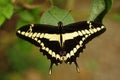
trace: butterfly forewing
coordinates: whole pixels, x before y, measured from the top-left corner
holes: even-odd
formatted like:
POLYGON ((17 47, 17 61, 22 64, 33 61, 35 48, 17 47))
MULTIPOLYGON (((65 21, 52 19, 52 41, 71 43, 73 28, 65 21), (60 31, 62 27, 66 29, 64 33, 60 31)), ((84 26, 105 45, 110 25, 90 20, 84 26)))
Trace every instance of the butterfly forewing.
POLYGON ((29 24, 31 25, 26 25, 17 30, 16 35, 17 33, 17 37, 18 35, 20 38, 25 39, 25 40, 30 42, 38 46, 39 46, 40 42, 41 44, 41 39, 45 38, 46 37, 50 38, 50 39, 54 36, 56 35, 49 35, 51 34, 58 33, 58 28, 54 26, 47 25, 37 24, 29 24))

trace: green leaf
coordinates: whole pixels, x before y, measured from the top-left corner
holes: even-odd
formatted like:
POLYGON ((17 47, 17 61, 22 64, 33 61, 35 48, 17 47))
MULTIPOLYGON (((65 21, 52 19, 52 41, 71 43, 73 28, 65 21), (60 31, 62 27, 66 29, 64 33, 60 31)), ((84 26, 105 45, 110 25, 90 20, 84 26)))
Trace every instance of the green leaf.
POLYGON ((68 14, 70 13, 66 11, 59 8, 55 6, 52 6, 50 9, 45 12, 44 13, 41 17, 40 22, 40 23, 44 24, 57 25, 55 26, 59 25, 57 23, 60 21, 62 21, 64 26, 65 25, 75 22, 74 21, 74 20, 70 14, 68 14))
POLYGON ((102 21, 104 17, 110 9, 112 5, 112 0, 93 0, 92 5, 91 12, 89 18, 90 21, 93 21, 102 22, 102 21))
POLYGON ((40 15, 39 17, 40 9, 39 8, 35 8, 35 9, 30 10, 30 12, 33 16, 34 17, 34 21, 35 23, 39 23, 40 21, 40 17, 39 19, 40 15))
POLYGON ((3 8, 2 12, 4 16, 8 19, 10 19, 13 14, 14 10, 13 9, 13 5, 12 4, 8 4, 3 8))
POLYGON ((36 16, 40 13, 40 9, 38 8, 33 8, 35 9, 31 9, 30 12, 32 15, 36 16))
POLYGON ((0 7, 4 7, 5 6, 9 3, 11 3, 11 0, 0 0, 0 7))
POLYGON ((25 21, 32 22, 30 21, 34 21, 34 17, 33 16, 29 11, 25 10, 23 12, 22 10, 19 14, 20 18, 25 21))
POLYGON ((0 13, 0 28, 1 26, 4 22, 5 20, 5 16, 4 18, 3 14, 0 13))
POLYGON ((19 28, 23 26, 24 25, 32 23, 30 22, 35 23, 39 23, 40 19, 41 18, 38 18, 40 10, 39 8, 34 8, 36 9, 28 10, 21 10, 21 12, 19 12, 20 19, 17 24, 17 28, 19 28))
POLYGON ((24 25, 28 24, 30 23, 20 19, 17 24, 17 29, 23 26, 24 25))

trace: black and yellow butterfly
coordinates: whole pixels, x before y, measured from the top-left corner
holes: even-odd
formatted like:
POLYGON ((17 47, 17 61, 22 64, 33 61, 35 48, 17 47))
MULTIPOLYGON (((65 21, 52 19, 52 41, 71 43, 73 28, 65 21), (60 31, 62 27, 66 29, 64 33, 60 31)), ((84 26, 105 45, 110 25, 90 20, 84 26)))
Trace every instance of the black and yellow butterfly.
POLYGON ((39 47, 40 48, 40 52, 44 52, 42 53, 47 56, 48 60, 49 58, 51 62, 50 68, 50 72, 49 72, 51 75, 52 65, 54 64, 58 65, 59 62, 61 64, 63 62, 72 64, 70 63, 74 62, 75 63, 77 71, 79 71, 78 65, 76 61, 76 57, 79 57, 79 54, 84 51, 82 50, 85 48, 85 44, 95 37, 103 33, 106 29, 103 24, 91 21, 83 21, 70 24, 63 26, 63 24, 60 20, 60 22, 58 22, 58 26, 47 25, 43 24, 32 24, 26 25, 17 30, 17 33, 16 31, 17 36, 39 47))

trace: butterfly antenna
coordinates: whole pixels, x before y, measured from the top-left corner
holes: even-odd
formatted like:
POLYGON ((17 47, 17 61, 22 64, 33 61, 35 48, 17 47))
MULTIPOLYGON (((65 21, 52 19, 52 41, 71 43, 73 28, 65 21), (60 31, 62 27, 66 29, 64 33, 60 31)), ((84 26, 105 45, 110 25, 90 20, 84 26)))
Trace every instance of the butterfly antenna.
POLYGON ((64 21, 64 20, 69 14, 69 12, 70 14, 72 10, 69 10, 63 18, 62 21, 64 21))

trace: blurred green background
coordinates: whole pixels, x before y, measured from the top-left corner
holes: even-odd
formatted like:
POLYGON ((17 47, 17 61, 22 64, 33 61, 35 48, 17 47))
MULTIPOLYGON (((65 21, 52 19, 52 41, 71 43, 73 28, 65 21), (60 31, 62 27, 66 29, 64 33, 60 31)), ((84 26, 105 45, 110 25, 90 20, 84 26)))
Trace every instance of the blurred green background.
POLYGON ((87 47, 77 60, 80 68, 80 73, 76 72, 74 64, 70 65, 66 64, 61 64, 58 66, 53 66, 53 72, 51 77, 48 76, 48 71, 50 63, 50 61, 44 56, 39 52, 39 48, 25 41, 18 38, 15 33, 16 29, 22 26, 23 25, 33 23, 40 23, 40 18, 42 14, 43 13, 49 8, 50 8, 52 1, 54 1, 54 4, 59 7, 63 9, 70 10, 72 10, 71 14, 76 22, 79 21, 87 20, 89 16, 92 2, 91 1, 93 0, 4 0, 0 0, 0 80, 47 80, 51 78, 54 80, 120 80, 120 57, 120 26, 120 4, 119 0, 113 0, 113 4, 112 8, 109 12, 105 17, 103 21, 104 25, 106 26, 107 30, 105 33, 98 37, 93 40, 86 45, 87 47))

